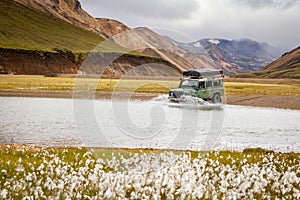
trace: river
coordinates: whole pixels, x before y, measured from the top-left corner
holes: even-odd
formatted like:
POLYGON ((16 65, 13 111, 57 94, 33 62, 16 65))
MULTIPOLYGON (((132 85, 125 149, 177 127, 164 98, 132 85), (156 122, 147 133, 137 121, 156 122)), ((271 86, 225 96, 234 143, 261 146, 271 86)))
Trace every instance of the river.
POLYGON ((300 152, 300 111, 279 109, 221 105, 211 105, 179 104, 156 100, 146 101, 94 100, 68 99, 42 98, 0 97, 0 143, 18 143, 49 147, 64 146, 70 146, 139 148, 183 149, 198 150, 214 150, 218 149, 235 150, 240 150, 247 148, 260 147, 277 151, 288 152, 292 151, 300 152))

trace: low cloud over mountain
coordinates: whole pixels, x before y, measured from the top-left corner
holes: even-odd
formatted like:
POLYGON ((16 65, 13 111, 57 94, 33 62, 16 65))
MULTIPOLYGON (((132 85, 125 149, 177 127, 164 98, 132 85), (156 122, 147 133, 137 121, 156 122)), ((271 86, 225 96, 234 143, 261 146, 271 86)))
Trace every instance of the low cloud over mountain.
MULTIPOLYGON (((196 0, 180 1, 174 0, 160 1, 156 0, 152 1, 140 1, 136 0, 122 1, 121 0, 111 1, 106 0, 102 1, 85 1, 81 0, 82 6, 85 9, 95 17, 104 17, 116 19, 132 27, 146 26, 152 28, 157 28, 162 30, 172 30, 180 35, 187 35, 186 40, 181 40, 185 37, 178 37, 172 36, 174 39, 185 42, 192 42, 201 38, 211 37, 232 39, 233 38, 250 38, 254 40, 266 42, 280 49, 284 52, 292 49, 296 47, 299 41, 300 29, 300 1, 298 0, 207 0, 196 0)), ((159 32, 161 35, 166 33, 159 32)))

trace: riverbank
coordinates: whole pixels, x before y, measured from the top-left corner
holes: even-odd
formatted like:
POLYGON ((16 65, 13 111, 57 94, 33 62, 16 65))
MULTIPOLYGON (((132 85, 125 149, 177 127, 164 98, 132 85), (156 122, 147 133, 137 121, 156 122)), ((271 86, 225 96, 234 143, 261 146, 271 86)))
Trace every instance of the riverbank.
POLYGON ((267 107, 274 108, 287 109, 300 110, 300 96, 294 96, 274 95, 228 95, 226 96, 227 100, 227 104, 232 105, 252 106, 257 107, 267 107))
MULTIPOLYGON (((0 96, 13 97, 29 97, 52 98, 72 98, 109 99, 113 97, 124 98, 128 98, 128 93, 131 93, 130 98, 137 100, 148 100, 163 94, 168 94, 169 88, 175 88, 179 85, 177 79, 159 80, 124 79, 126 80, 109 79, 83 78, 58 77, 26 76, 18 76, 0 75, 0 96), (85 91, 90 87, 89 92, 82 92, 74 94, 73 91, 81 87, 85 88, 85 91)), ((223 99, 224 103, 234 105, 265 107, 300 110, 300 80, 288 80, 280 79, 276 80, 266 79, 225 79, 225 89, 226 95, 223 99)))
MULTIPOLYGON (((267 107, 274 108, 287 109, 300 110, 300 96, 271 95, 226 95, 226 99, 224 103, 231 105, 249 106, 260 107, 267 107)), ((5 97, 26 97, 49 98, 76 98, 80 97, 94 99, 111 99, 113 93, 111 92, 81 93, 77 93, 75 97, 73 91, 25 91, 21 90, 19 91, 5 90, 0 91, 0 96, 5 97)), ((160 94, 138 93, 133 93, 129 99, 136 100, 149 100, 158 96, 160 94)), ((114 95, 119 98, 128 97, 127 93, 115 93, 114 95)))

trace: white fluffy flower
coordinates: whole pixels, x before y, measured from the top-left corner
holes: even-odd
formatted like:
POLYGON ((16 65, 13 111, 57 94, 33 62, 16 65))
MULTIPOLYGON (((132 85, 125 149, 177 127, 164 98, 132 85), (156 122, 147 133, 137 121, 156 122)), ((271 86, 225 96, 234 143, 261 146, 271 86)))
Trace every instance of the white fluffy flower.
POLYGON ((7 189, 3 189, 2 191, 1 189, 0 195, 2 199, 6 199, 8 194, 8 190, 7 189))

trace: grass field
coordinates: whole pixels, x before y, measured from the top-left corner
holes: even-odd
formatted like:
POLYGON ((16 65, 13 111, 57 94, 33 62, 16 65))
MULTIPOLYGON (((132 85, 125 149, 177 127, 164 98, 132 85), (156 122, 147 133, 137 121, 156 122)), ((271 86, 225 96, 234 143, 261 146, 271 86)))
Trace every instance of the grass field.
POLYGON ((250 83, 230 82, 226 82, 228 83, 225 83, 226 94, 237 95, 235 94, 244 95, 249 95, 253 94, 258 95, 281 95, 296 96, 300 95, 300 85, 298 84, 275 84, 268 83, 270 84, 250 83))
MULTIPOLYGON (((63 78, 57 77, 53 78, 49 77, 33 76, 0 76, 0 90, 10 90, 19 91, 23 90, 40 91, 72 91, 75 87, 80 89, 80 87, 87 88, 87 86, 94 88, 98 91, 112 92, 113 91, 130 92, 132 91, 144 93, 168 93, 168 89, 178 87, 178 81, 172 80, 128 80, 106 79, 84 78, 63 78)), ((225 80, 225 90, 227 95, 266 95, 279 95, 300 96, 300 84, 296 82, 289 82, 285 84, 274 81, 274 83, 271 82, 265 83, 230 82, 225 80)))
POLYGON ((90 150, 86 149, 44 149, 18 145, 2 146, 0 150, 0 198, 5 199, 149 199, 272 199, 279 198, 300 199, 300 172, 299 153, 277 153, 260 149, 247 149, 242 152, 193 152, 133 149, 129 150, 107 149, 90 150))
POLYGON ((112 92, 116 89, 123 92, 134 91, 137 85, 143 85, 135 92, 156 93, 164 93, 168 91, 168 88, 173 88, 178 86, 178 81, 168 81, 146 80, 128 80, 106 79, 84 78, 77 79, 75 78, 56 78, 46 77, 30 76, 32 77, 24 76, 0 76, 0 90, 13 90, 17 91, 22 90, 45 91, 69 91, 74 89, 75 87, 80 89, 81 87, 86 88, 90 85, 90 88, 94 88, 98 91, 112 92))

